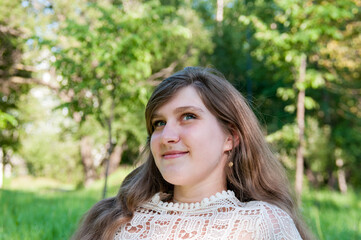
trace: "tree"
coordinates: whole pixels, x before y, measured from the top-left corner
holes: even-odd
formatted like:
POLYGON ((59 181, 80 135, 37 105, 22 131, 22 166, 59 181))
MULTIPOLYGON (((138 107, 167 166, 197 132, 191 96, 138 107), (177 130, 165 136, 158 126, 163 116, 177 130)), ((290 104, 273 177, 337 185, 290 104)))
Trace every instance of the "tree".
POLYGON ((204 36, 196 24, 197 18, 192 16, 192 12, 186 11, 182 8, 176 9, 170 6, 162 6, 156 1, 144 3, 133 1, 126 2, 120 5, 113 5, 106 2, 97 4, 90 3, 80 11, 76 17, 68 17, 66 21, 59 24, 59 41, 50 43, 56 60, 54 65, 62 77, 61 84, 61 90, 69 97, 68 101, 58 107, 67 107, 71 115, 78 116, 81 125, 90 116, 94 116, 102 128, 106 129, 108 136, 108 160, 117 147, 122 147, 129 136, 135 136, 139 142, 143 142, 145 131, 143 121, 143 110, 150 93, 149 89, 156 82, 157 78, 163 77, 170 73, 175 67, 195 61, 198 50, 195 46, 200 45, 207 47, 208 42, 197 43, 196 36, 200 41, 204 36))
POLYGON ((19 146, 18 130, 21 123, 17 117, 17 104, 21 95, 25 94, 29 88, 20 83, 31 78, 31 73, 29 65, 29 61, 25 58, 23 53, 26 48, 25 44, 26 38, 30 24, 25 20, 28 20, 24 8, 20 5, 21 1, 16 1, 0 0, 0 12, 2 13, 0 17, 0 103, 0 145, 1 157, 0 161, 1 181, 2 184, 3 166, 10 163, 11 155, 19 146))
POLYGON ((323 88, 328 80, 327 75, 322 69, 319 69, 316 59, 324 45, 335 39, 342 39, 342 34, 340 28, 341 24, 352 19, 357 9, 353 1, 344 1, 335 3, 312 1, 292 1, 280 0, 273 3, 273 19, 265 21, 263 16, 256 15, 251 13, 240 17, 240 21, 247 25, 251 23, 255 29, 255 36, 259 43, 258 49, 253 53, 259 58, 265 59, 265 63, 277 66, 280 72, 275 77, 282 77, 290 83, 291 88, 278 88, 278 94, 285 99, 293 98, 296 96, 295 91, 298 91, 298 103, 287 107, 288 110, 293 111, 298 107, 297 121, 299 141, 298 139, 296 186, 296 191, 299 199, 302 191, 303 171, 303 145, 304 107, 311 110, 317 107, 316 101, 310 96, 304 96, 304 91, 311 89, 323 88))
POLYGON ((322 116, 326 124, 332 127, 331 138, 335 150, 332 157, 333 165, 329 168, 332 173, 337 176, 338 185, 341 192, 347 192, 347 186, 346 182, 350 182, 354 186, 359 186, 360 179, 356 169, 360 169, 360 163, 357 159, 361 158, 361 152, 357 146, 361 139, 357 133, 361 131, 361 126, 360 95, 361 84, 359 77, 361 73, 361 51, 361 38, 360 34, 361 30, 361 14, 360 10, 361 4, 359 1, 353 1, 359 8, 352 10, 355 15, 354 18, 344 23, 340 29, 343 37, 340 39, 335 39, 329 42, 320 50, 319 59, 319 67, 324 69, 328 74, 330 81, 327 82, 326 90, 322 96, 325 100, 322 109, 322 116))

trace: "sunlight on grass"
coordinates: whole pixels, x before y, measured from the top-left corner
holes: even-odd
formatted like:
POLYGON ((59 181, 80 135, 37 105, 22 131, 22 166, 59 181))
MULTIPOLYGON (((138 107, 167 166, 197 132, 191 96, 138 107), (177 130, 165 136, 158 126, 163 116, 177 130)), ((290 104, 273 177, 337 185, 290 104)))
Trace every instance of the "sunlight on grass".
POLYGON ((22 176, 11 180, 4 188, 16 190, 14 189, 31 191, 46 190, 52 190, 50 189, 62 191, 60 190, 67 191, 74 190, 75 186, 71 184, 65 184, 60 182, 53 179, 38 177, 40 178, 36 178, 31 176, 22 176))

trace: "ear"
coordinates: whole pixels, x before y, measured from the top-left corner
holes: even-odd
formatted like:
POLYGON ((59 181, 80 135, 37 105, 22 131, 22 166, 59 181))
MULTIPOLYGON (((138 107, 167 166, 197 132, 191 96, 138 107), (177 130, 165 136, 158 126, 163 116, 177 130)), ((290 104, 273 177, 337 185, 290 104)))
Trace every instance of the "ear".
POLYGON ((224 152, 227 152, 233 149, 233 147, 238 145, 239 143, 239 138, 238 133, 237 135, 235 131, 232 131, 232 134, 228 134, 224 147, 224 152))

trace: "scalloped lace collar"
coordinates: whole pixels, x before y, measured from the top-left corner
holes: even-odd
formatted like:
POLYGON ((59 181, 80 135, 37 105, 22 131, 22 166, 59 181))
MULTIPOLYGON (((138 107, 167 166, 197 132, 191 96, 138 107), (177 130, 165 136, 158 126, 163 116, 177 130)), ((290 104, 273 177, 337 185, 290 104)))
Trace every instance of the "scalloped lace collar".
POLYGON ((158 207, 165 208, 171 210, 192 210, 202 208, 220 200, 225 199, 232 198, 236 198, 234 192, 230 190, 219 192, 209 197, 203 199, 202 201, 193 203, 170 202, 164 202, 160 200, 160 193, 155 194, 152 198, 150 202, 151 203, 157 205, 158 207))

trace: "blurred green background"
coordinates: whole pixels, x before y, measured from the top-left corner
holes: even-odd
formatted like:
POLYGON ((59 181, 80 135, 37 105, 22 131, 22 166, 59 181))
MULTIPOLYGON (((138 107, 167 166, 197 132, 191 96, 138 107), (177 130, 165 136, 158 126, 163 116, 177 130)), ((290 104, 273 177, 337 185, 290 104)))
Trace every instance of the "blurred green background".
POLYGON ((144 107, 153 89, 161 80, 186 66, 209 66, 218 69, 247 99, 261 122, 267 139, 285 168, 300 200, 300 209, 308 225, 317 239, 361 239, 361 4, 360 0, 325 1, 297 0, 186 0, 182 1, 170 0, 149 1, 133 0, 52 0, 0 0, 0 239, 68 239, 76 228, 79 219, 92 205, 103 197, 103 188, 107 166, 110 174, 106 196, 115 196, 123 178, 133 167, 146 140, 144 117, 144 107))

